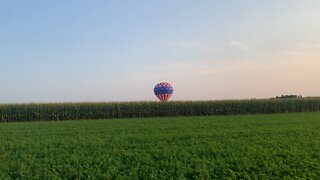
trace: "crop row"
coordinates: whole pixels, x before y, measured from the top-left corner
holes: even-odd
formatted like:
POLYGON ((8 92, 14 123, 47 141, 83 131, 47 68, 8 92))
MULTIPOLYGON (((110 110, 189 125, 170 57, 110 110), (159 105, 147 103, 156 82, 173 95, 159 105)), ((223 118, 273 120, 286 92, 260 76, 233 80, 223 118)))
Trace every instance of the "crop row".
POLYGON ((201 116, 222 115, 245 114, 257 114, 295 112, 309 112, 320 111, 320 98, 302 98, 300 99, 281 99, 259 100, 237 100, 215 101, 178 101, 159 103, 161 102, 130 102, 108 103, 58 103, 36 104, 4 104, 0 105, 0 122, 6 122, 31 121, 51 121, 68 120, 91 119, 125 118, 142 117, 184 116, 201 116))

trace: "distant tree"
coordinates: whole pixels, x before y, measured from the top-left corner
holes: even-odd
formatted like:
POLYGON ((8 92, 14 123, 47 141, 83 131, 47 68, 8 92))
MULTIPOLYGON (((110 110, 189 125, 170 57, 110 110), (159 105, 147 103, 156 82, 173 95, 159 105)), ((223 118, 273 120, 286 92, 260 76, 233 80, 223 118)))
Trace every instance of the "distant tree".
MULTIPOLYGON (((286 99, 299 98, 303 98, 302 95, 282 95, 280 96, 276 96, 275 100, 276 99, 286 99)), ((270 98, 273 99, 275 98, 270 98)))

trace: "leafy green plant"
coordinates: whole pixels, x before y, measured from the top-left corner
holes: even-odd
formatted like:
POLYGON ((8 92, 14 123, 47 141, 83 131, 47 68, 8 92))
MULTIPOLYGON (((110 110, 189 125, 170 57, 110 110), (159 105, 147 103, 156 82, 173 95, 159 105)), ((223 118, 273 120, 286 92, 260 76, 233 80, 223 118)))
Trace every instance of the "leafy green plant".
POLYGON ((201 116, 224 115, 249 114, 281 113, 290 112, 305 112, 320 111, 320 98, 301 98, 299 99, 281 99, 259 100, 237 100, 215 101, 177 101, 161 103, 159 102, 132 102, 110 103, 63 103, 41 104, 6 104, 0 105, 0 122, 38 121, 51 121, 68 120, 91 119, 127 118, 146 117, 184 116, 201 116))
POLYGON ((222 116, 198 117, 145 118, 105 120, 46 122, 14 123, 0 123, 0 179, 317 179, 320 175, 320 113, 288 113, 286 114, 252 115, 222 116))

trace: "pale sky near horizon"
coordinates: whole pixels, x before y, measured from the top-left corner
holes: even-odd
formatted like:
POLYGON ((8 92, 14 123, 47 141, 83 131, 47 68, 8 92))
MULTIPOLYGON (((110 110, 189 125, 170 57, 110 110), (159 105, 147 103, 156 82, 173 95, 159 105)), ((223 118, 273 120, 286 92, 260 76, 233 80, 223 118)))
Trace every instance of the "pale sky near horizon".
POLYGON ((296 94, 306 96, 320 96, 320 0, 314 0, 163 0, 159 1, 141 0, 91 0, 44 1, 38 0, 2 0, 0 4, 0 103, 94 101, 130 101, 157 100, 153 93, 154 84, 162 81, 171 82, 175 89, 172 100, 205 100, 228 99, 267 98, 285 94, 296 94))

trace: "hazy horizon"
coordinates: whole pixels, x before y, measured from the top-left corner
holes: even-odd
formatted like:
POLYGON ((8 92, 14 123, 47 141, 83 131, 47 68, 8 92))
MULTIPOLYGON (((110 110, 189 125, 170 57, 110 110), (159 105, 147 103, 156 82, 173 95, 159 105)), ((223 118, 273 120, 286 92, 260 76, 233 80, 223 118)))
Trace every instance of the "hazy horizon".
POLYGON ((307 1, 295 0, 250 0, 236 1, 211 0, 195 1, 190 0, 160 1, 104 1, 100 0, 86 1, 82 0, 58 1, 49 1, 32 0, 28 1, 0 1, 0 103, 57 102, 132 101, 144 101, 157 100, 153 93, 153 87, 159 82, 171 82, 175 88, 171 100, 207 100, 269 98, 285 94, 293 94, 305 96, 320 96, 320 87, 317 83, 320 79, 320 10, 320 1, 312 0, 307 1))

